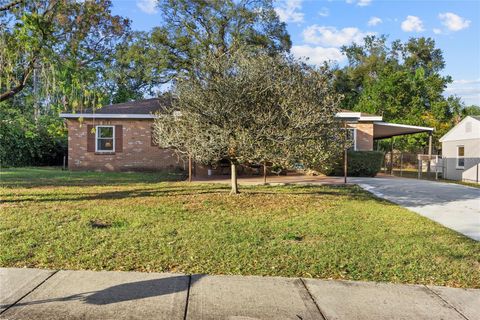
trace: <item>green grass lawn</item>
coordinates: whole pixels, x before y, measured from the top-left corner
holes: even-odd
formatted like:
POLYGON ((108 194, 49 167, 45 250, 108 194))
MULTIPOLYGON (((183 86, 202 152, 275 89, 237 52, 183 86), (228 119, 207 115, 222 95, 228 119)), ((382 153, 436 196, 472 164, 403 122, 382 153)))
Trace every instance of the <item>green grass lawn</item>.
POLYGON ((243 187, 239 196, 229 196, 229 186, 166 181, 179 178, 175 174, 91 173, 63 172, 57 169, 23 168, 1 170, 0 179, 0 266, 105 270, 123 270, 223 274, 291 276, 446 285, 458 287, 480 287, 480 244, 425 218, 388 202, 377 199, 355 186, 343 187, 319 186, 243 187))

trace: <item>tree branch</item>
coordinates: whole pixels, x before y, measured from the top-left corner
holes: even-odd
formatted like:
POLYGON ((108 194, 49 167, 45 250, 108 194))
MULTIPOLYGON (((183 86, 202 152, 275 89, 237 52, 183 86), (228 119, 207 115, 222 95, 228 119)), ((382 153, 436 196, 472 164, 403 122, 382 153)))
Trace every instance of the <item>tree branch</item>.
POLYGON ((28 79, 32 72, 33 71, 36 60, 36 58, 33 58, 29 63, 26 69, 25 69, 21 79, 17 85, 11 89, 1 94, 0 95, 0 102, 4 101, 12 97, 19 92, 26 86, 28 79))
POLYGON ((5 5, 0 7, 0 12, 9 10, 14 7, 24 2, 22 1, 24 0, 17 0, 10 2, 5 5))

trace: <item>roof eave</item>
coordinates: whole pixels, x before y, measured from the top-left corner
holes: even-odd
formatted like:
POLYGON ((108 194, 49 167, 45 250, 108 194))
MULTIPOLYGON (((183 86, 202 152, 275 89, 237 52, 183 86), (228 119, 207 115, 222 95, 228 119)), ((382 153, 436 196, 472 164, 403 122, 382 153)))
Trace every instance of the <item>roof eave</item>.
POLYGON ((96 114, 68 113, 60 113, 60 117, 68 119, 75 119, 82 118, 89 119, 93 118, 98 119, 154 119, 158 117, 157 115, 153 114, 96 114))
MULTIPOLYGON (((430 133, 434 131, 434 128, 430 127, 426 127, 409 125, 400 124, 384 122, 374 122, 374 125, 382 126, 386 127, 399 128, 405 129, 402 133, 387 134, 379 136, 374 134, 374 139, 383 139, 390 138, 396 136, 400 136, 404 135, 422 133, 426 132, 430 132, 430 133)), ((376 131, 374 128, 374 132, 376 131)))

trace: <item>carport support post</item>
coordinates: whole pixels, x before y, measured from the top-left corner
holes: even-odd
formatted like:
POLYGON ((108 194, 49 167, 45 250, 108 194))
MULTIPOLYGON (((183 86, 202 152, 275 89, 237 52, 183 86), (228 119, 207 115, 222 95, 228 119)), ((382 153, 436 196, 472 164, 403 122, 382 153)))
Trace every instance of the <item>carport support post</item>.
POLYGON ((390 175, 393 175, 393 155, 394 141, 394 137, 391 137, 391 141, 390 156, 390 175))
POLYGON ((402 178, 403 174, 403 152, 401 152, 400 155, 400 175, 402 178))
POLYGON ((428 154, 427 171, 429 174, 431 171, 431 166, 432 148, 432 132, 429 132, 429 137, 428 154))
POLYGON ((348 122, 344 121, 344 132, 345 136, 344 147, 344 184, 347 184, 347 179, 348 171, 347 173, 348 166, 348 162, 347 155, 348 157, 347 140, 347 123, 348 122))

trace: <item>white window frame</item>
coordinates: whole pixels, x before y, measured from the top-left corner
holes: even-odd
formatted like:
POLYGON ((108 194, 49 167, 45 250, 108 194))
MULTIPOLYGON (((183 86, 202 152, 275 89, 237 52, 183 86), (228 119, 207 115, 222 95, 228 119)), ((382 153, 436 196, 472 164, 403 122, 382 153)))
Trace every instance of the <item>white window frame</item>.
POLYGON ((95 131, 95 152, 100 153, 111 153, 115 152, 115 126, 111 125, 97 125, 95 131), (98 147, 98 140, 103 138, 100 138, 99 136, 99 132, 100 132, 99 128, 112 128, 113 135, 112 136, 113 146, 112 150, 99 150, 98 147))
POLYGON ((352 130, 353 130, 353 151, 357 151, 357 128, 353 127, 346 127, 347 131, 352 130))
POLYGON ((465 146, 463 145, 457 145, 456 150, 456 169, 464 169, 465 167, 465 146), (464 163, 464 165, 462 166, 459 165, 459 159, 463 159, 464 163), (459 153, 459 149, 462 148, 463 148, 463 156, 460 156, 459 153))

